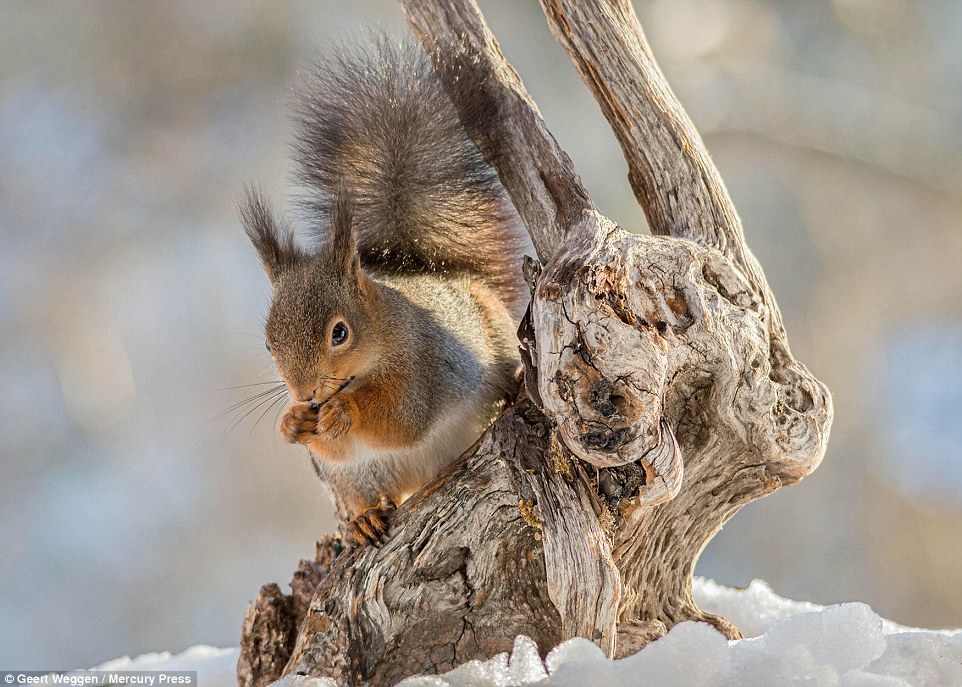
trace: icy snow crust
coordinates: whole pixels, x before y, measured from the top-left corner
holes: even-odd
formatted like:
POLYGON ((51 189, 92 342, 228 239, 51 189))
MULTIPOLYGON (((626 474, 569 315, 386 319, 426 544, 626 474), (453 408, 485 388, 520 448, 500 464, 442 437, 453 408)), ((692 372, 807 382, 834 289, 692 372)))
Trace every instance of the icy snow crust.
POLYGON ((219 648, 203 645, 199 645, 190 648, 179 654, 173 655, 169 652, 153 653, 145 654, 132 659, 128 657, 119 658, 95 667, 90 670, 103 671, 198 671, 198 684, 204 687, 237 687, 236 668, 239 650, 235 648, 219 648))
MULTIPOLYGON (((612 662, 589 640, 578 638, 559 644, 542 662, 535 644, 527 637, 518 636, 511 654, 502 653, 486 661, 473 661, 441 676, 415 676, 402 681, 397 687, 576 687, 723 686, 764 687, 799 685, 818 687, 962 687, 962 630, 937 631, 906 628, 882 619, 863 603, 849 603, 825 607, 780 598, 764 582, 756 581, 743 591, 695 578, 694 599, 703 610, 722 615, 741 629, 747 639, 730 642, 708 624, 688 622, 676 626, 665 636, 631 657, 612 662)), ((197 670, 202 687, 235 687, 236 650, 195 647, 179 655, 151 654, 134 659, 118 659, 97 669, 158 670, 197 670)), ((287 677, 275 683, 276 687, 334 687, 333 680, 287 677)))

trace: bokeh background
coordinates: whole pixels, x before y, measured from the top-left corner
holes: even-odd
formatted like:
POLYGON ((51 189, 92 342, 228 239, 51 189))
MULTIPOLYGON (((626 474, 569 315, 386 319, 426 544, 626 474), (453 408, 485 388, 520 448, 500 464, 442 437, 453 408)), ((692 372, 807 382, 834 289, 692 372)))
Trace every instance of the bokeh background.
MULTIPOLYGON (((331 509, 300 448, 285 445, 273 430, 274 413, 220 414, 258 388, 226 389, 274 379, 260 332, 270 289, 237 222, 236 204, 244 184, 254 179, 281 201, 290 196, 287 102, 299 68, 338 39, 374 26, 403 33, 402 13, 388 0, 0 1, 0 667, 46 669, 89 666, 124 654, 236 643, 245 606, 265 581, 285 582, 318 535, 332 528, 331 509)), ((782 595, 824 603, 860 599, 895 621, 924 626, 962 626, 962 5, 951 0, 637 0, 636 7, 663 69, 702 132, 743 217, 749 241, 765 268, 783 309, 794 352, 835 392, 836 419, 827 458, 813 477, 743 510, 706 549, 697 571, 732 586, 763 577, 782 595)), ((603 209, 628 228, 644 231, 644 221, 626 182, 624 163, 599 111, 550 35, 536 2, 481 2, 504 48, 603 209)))

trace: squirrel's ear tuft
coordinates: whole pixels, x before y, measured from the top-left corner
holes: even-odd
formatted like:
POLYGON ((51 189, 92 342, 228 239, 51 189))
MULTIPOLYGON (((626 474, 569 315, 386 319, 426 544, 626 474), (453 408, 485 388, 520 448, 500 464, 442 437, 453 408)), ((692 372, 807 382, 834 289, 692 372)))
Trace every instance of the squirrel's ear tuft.
POLYGON ((261 194, 253 189, 248 189, 245 199, 241 207, 241 217, 246 232, 257 252, 264 268, 273 283, 282 273, 292 268, 304 258, 302 251, 296 246, 293 229, 287 225, 279 224, 269 206, 261 194))
POLYGON ((330 207, 330 232, 332 253, 345 276, 359 273, 360 263, 356 239, 353 227, 354 201, 353 193, 342 181, 336 184, 330 207))

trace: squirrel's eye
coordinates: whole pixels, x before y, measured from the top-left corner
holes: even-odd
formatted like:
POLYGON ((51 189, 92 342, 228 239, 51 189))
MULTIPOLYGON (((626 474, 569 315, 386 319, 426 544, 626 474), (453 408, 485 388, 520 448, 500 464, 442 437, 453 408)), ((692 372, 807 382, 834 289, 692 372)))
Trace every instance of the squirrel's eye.
POLYGON ((265 347, 268 353, 269 352, 270 354, 271 350, 271 347, 269 343, 265 340, 265 347))
POLYGON ((338 346, 344 343, 348 337, 348 330, 347 325, 343 322, 337 322, 332 329, 331 340, 333 346, 338 346))

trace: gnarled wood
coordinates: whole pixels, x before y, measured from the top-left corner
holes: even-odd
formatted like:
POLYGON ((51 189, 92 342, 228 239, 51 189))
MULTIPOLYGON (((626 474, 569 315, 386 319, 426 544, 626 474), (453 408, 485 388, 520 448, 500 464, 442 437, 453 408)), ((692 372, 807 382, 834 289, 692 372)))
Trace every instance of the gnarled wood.
POLYGON ((318 586, 327 576, 332 563, 343 550, 339 539, 327 534, 317 544, 314 560, 302 560, 290 583, 291 595, 284 595, 275 582, 262 586, 257 598, 247 609, 242 627, 241 638, 241 648, 237 667, 238 683, 250 687, 262 687, 277 679, 289 661, 300 628, 306 618, 310 603, 318 586))
POLYGON ((618 575, 611 562, 608 543, 590 509, 591 486, 583 471, 560 473, 542 460, 552 449, 552 427, 542 413, 525 401, 501 417, 467 457, 402 505, 391 519, 392 535, 384 547, 348 551, 338 560, 316 594, 285 672, 332 676, 343 684, 391 685, 414 672, 444 672, 468 660, 510 650, 516 634, 525 634, 547 648, 568 636, 587 635, 613 647, 618 575), (561 571, 572 559, 592 562, 579 569, 581 586, 576 596, 552 583, 549 566, 561 571), (571 601, 574 597, 594 600, 580 605, 571 601))
POLYGON ((631 235, 600 214, 471 0, 402 0, 410 25, 432 58, 473 140, 492 163, 526 224, 544 266, 527 265, 534 295, 520 332, 528 398, 505 413, 463 459, 401 506, 392 518, 390 539, 383 548, 349 551, 336 560, 314 596, 284 672, 332 676, 341 684, 389 685, 410 674, 441 672, 466 661, 509 649, 516 634, 532 636, 543 650, 574 635, 589 637, 614 656, 639 648, 680 621, 707 620, 732 638, 739 634, 726 620, 700 612, 691 599, 691 574, 703 546, 741 506, 811 473, 824 454, 832 412, 829 391, 791 356, 773 295, 744 240, 737 215, 697 133, 656 66, 633 12, 625 0, 542 0, 549 22, 605 111, 628 159, 632 184, 657 236, 631 235))

